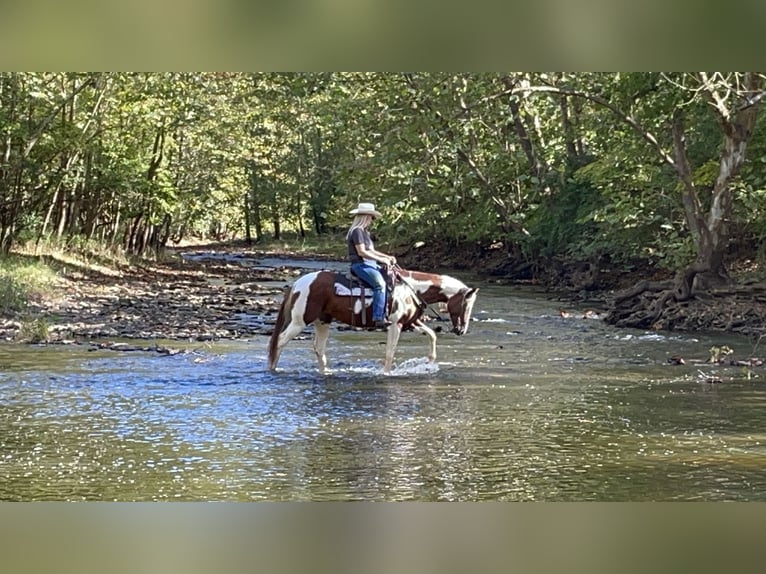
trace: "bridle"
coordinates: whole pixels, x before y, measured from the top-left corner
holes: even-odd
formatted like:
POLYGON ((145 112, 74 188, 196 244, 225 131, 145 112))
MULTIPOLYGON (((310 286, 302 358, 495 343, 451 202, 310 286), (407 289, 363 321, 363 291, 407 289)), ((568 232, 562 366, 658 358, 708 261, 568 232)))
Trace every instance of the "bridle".
POLYGON ((392 267, 395 274, 395 277, 410 289, 417 302, 418 307, 421 312, 425 312, 428 308, 434 315, 434 318, 438 321, 447 321, 439 313, 439 312, 428 305, 421 297, 417 291, 401 273, 402 268, 397 264, 392 267))
POLYGON ((466 302, 467 292, 461 292, 461 299, 460 304, 461 312, 459 320, 459 327, 455 326, 453 330, 457 333, 458 329, 464 333, 466 328, 466 323, 464 319, 464 314, 466 302))

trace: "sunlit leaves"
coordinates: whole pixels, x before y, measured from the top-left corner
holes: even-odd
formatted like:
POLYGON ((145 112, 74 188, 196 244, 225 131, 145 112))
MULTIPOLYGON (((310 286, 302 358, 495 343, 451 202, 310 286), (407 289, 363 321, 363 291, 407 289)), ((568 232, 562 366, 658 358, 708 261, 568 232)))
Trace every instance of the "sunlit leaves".
MULTIPOLYGON (((174 230, 202 234, 214 227, 242 237, 246 203, 264 233, 305 229, 316 234, 346 228, 349 209, 359 201, 374 201, 386 214, 377 224, 381 236, 402 242, 438 237, 451 241, 503 242, 521 246, 530 257, 564 255, 575 258, 606 252, 615 257, 652 256, 673 259, 673 253, 688 253, 678 177, 667 158, 672 157, 671 121, 681 113, 685 122, 685 142, 694 184, 704 191, 715 181, 722 135, 711 103, 699 96, 701 75, 682 73, 326 73, 56 73, 0 74, 0 132, 7 157, 0 195, 2 202, 20 200, 21 209, 4 233, 18 233, 20 228, 62 228, 68 233, 92 232, 118 220, 125 226, 138 216, 154 223, 172 219, 174 230), (560 88, 592 98, 518 91, 531 86, 560 88), (636 125, 654 137, 653 141, 639 134, 636 125)), ((766 136, 759 124, 748 151, 749 161, 735 185, 736 229, 759 231, 764 208, 766 136)), ((124 228, 111 235, 118 241, 124 236, 124 228)))

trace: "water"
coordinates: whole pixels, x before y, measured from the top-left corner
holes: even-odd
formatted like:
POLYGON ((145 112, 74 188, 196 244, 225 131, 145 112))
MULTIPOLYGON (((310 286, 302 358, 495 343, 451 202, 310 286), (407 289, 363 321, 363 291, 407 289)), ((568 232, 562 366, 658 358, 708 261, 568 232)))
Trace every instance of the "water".
POLYGON ((321 376, 307 338, 287 345, 276 374, 265 369, 267 339, 187 345, 189 353, 170 356, 139 352, 89 351, 86 346, 0 346, 0 500, 239 501, 332 500, 504 501, 659 500, 765 500, 766 496, 766 381, 763 369, 705 365, 710 346, 728 344, 741 359, 753 352, 752 343, 742 338, 618 330, 591 319, 560 317, 558 304, 540 295, 507 287, 482 285, 468 336, 439 335, 437 365, 426 362, 427 338, 413 333, 402 335, 393 374, 382 374, 385 333, 332 332, 328 348, 331 375, 321 376), (672 352, 686 357, 687 365, 666 364, 672 352))

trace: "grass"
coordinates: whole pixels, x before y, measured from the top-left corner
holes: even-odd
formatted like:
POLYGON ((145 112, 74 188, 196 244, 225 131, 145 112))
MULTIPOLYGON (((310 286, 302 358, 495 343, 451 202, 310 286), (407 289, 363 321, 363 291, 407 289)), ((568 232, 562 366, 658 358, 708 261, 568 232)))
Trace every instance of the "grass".
POLYGON ((70 240, 62 243, 46 242, 37 245, 32 243, 18 247, 9 255, 0 258, 0 313, 7 315, 25 315, 24 323, 28 326, 24 339, 38 339, 40 334, 48 328, 39 317, 29 316, 27 312, 31 302, 52 294, 59 288, 59 278, 83 272, 94 272, 106 275, 117 275, 120 267, 131 264, 128 258, 117 250, 109 249, 92 242, 70 240))
POLYGON ((15 341, 21 343, 39 343, 48 341, 49 329, 49 323, 44 317, 29 317, 21 320, 19 329, 14 338, 15 341))
POLYGON ((39 245, 30 244, 20 247, 8 256, 0 257, 0 316, 12 317, 20 326, 12 339, 20 343, 37 343, 47 341, 49 337, 49 320, 34 309, 32 303, 54 295, 61 289, 61 277, 93 272, 109 275, 119 274, 118 267, 129 264, 127 258, 118 252, 106 249, 95 244, 62 244, 44 243, 39 245))
POLYGON ((70 238, 65 240, 58 241, 50 240, 37 244, 30 242, 16 249, 15 253, 44 261, 51 268, 56 272, 64 275, 71 271, 94 271, 106 275, 117 275, 120 267, 129 265, 134 262, 118 248, 103 246, 92 240, 87 240, 80 238, 70 238))
POLYGON ((0 259, 0 312, 20 312, 25 310, 32 299, 39 297, 54 288, 56 281, 56 272, 42 261, 24 256, 12 255, 0 259))

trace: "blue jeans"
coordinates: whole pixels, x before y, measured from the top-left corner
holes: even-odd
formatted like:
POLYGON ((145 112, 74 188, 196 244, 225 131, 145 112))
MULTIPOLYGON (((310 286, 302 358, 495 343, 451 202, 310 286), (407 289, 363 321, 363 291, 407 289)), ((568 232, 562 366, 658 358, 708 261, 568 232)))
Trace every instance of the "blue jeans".
POLYGON ((377 264, 366 263, 355 263, 351 265, 352 272, 366 282, 373 288, 373 321, 383 320, 385 317, 385 288, 386 286, 384 278, 377 264))

